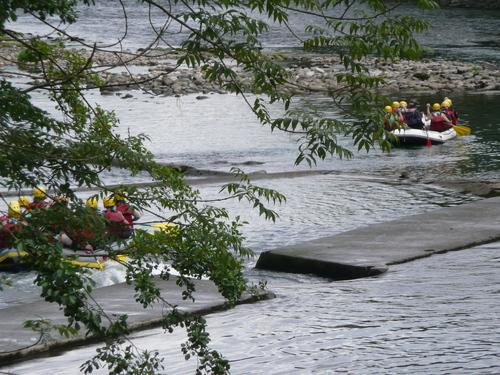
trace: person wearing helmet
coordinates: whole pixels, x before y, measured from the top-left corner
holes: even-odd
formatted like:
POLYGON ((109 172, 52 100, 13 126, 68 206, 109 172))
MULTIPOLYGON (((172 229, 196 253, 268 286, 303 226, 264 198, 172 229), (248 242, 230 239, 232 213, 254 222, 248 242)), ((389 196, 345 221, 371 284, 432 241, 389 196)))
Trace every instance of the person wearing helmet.
POLYGON ((19 220, 22 216, 21 207, 18 201, 10 201, 8 205, 8 217, 11 218, 19 220))
POLYGON ((83 223, 77 228, 69 228, 67 231, 69 235, 65 232, 60 232, 60 241, 66 246, 72 249, 81 250, 85 250, 92 253, 99 241, 101 230, 96 230, 95 226, 98 225, 99 221, 96 215, 100 215, 98 211, 98 199, 95 195, 87 199, 85 204, 86 210, 86 214, 82 216, 83 223), (88 228, 93 228, 92 230, 88 228))
POLYGON ((112 238, 119 239, 126 239, 131 236, 133 227, 132 223, 127 220, 124 216, 122 212, 116 210, 116 199, 112 196, 108 196, 103 199, 103 204, 105 209, 103 213, 104 219, 105 219, 108 233, 112 238))
POLYGON ((116 201, 114 197, 110 195, 103 198, 103 205, 105 209, 111 209, 115 207, 116 203, 116 201))
POLYGON ((33 189, 33 200, 29 205, 28 211, 29 210, 38 209, 42 209, 47 207, 48 206, 47 197, 47 191, 44 187, 38 186, 33 189))
POLYGON ((411 100, 406 109, 402 114, 404 121, 408 127, 416 129, 423 129, 425 126, 424 117, 421 112, 417 108, 417 101, 411 100))
POLYGON ((26 209, 29 207, 30 201, 28 196, 20 196, 18 200, 19 204, 21 208, 26 209))
POLYGON ((396 101, 394 101, 391 106, 392 108, 392 113, 394 114, 398 121, 403 122, 404 122, 403 116, 402 115, 401 106, 400 102, 396 101))
POLYGON ((89 197, 86 201, 86 207, 90 209, 96 210, 97 212, 98 206, 98 198, 95 196, 91 196, 93 197, 89 197))
POLYGON ((395 103, 394 101, 393 106, 389 105, 385 106, 383 110, 387 113, 386 114, 384 118, 384 126, 385 130, 390 131, 392 130, 401 128, 404 124, 403 118, 397 107, 395 105, 396 101, 395 103))
POLYGON ((29 216, 30 206, 30 200, 28 196, 20 196, 18 200, 19 205, 20 205, 23 216, 29 216))
POLYGON ((12 201, 8 203, 7 215, 0 216, 0 248, 8 248, 14 246, 15 244, 16 235, 21 232, 23 223, 22 209, 18 201, 12 201))
POLYGON ((131 225, 133 228, 133 222, 140 218, 140 212, 129 204, 126 200, 125 196, 121 193, 115 193, 114 197, 116 202, 116 210, 117 212, 121 212, 125 218, 131 225))
POLYGON ((449 98, 445 97, 441 105, 442 109, 441 109, 444 114, 450 119, 453 125, 456 125, 458 121, 458 115, 457 111, 453 108, 452 107, 452 102, 449 98))
POLYGON ((400 103, 400 107, 399 110, 402 114, 403 113, 406 111, 408 105, 407 102, 402 100, 402 101, 398 102, 400 103))
POLYGON ((434 103, 432 106, 432 112, 430 109, 431 107, 429 103, 427 105, 427 115, 431 120, 430 130, 441 132, 445 131, 451 128, 452 124, 448 117, 441 111, 441 105, 438 103, 434 103))

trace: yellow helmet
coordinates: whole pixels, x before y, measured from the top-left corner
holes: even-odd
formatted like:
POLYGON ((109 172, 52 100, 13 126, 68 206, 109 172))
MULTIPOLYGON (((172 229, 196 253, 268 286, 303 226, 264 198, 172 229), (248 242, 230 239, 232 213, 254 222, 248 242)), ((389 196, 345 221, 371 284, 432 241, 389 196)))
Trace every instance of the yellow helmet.
POLYGON ((98 207, 98 198, 95 196, 91 196, 93 197, 89 197, 86 201, 86 206, 89 208, 93 209, 97 209, 98 207))
POLYGON ((18 201, 10 201, 8 205, 8 216, 18 218, 21 216, 21 207, 18 201))
POLYGON ((447 101, 449 103, 449 107, 453 106, 452 105, 452 100, 447 97, 445 97, 443 101, 447 101))
POLYGON ((392 107, 389 105, 388 105, 384 107, 384 111, 388 113, 391 113, 392 111, 392 107))
POLYGON ((407 104, 408 105, 406 101, 400 101, 400 107, 405 108, 407 108, 407 104))
POLYGON ((41 199, 45 198, 47 195, 47 190, 43 187, 39 186, 33 189, 33 194, 34 198, 41 199))
POLYGON ((444 100, 441 105, 443 107, 451 107, 451 102, 448 98, 447 100, 444 100))
POLYGON ((21 196, 20 198, 19 196, 18 202, 20 206, 20 207, 27 208, 29 207, 30 201, 29 197, 25 196, 21 196))
POLYGON ((125 201, 125 197, 124 197, 123 193, 119 192, 115 192, 117 193, 114 193, 114 197, 115 201, 125 201))
POLYGON ((114 197, 112 196, 108 196, 103 199, 103 204, 105 208, 110 208, 115 206, 116 202, 114 197))
POLYGON ((400 108, 400 103, 396 101, 395 101, 392 103, 392 107, 395 108, 400 108))
POLYGON ((438 103, 434 103, 432 107, 433 110, 435 111, 439 111, 441 109, 441 105, 438 103))

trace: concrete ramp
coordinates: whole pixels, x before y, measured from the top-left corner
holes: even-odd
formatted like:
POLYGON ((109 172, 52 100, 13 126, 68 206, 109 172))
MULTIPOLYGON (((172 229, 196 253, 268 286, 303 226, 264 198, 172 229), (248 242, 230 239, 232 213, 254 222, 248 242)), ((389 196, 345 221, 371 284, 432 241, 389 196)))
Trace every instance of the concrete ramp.
MULTIPOLYGON (((78 345, 82 345, 101 341, 97 338, 86 336, 84 331, 77 336, 68 338, 51 331, 51 337, 40 341, 40 334, 29 329, 23 328, 23 324, 26 320, 37 319, 49 319, 54 324, 62 324, 67 322, 62 312, 56 304, 41 301, 37 301, 0 310, 0 367, 17 360, 36 357, 47 351, 70 349, 78 345)), ((135 301, 133 286, 123 283, 106 287, 95 289, 92 296, 102 307, 108 316, 116 316, 122 314, 127 314, 130 331, 150 328, 161 325, 163 321, 163 316, 170 311, 169 307, 162 304, 157 304, 149 308, 145 309, 135 301)), ((179 311, 186 314, 206 314, 227 309, 226 300, 222 297, 214 283, 203 280, 195 280, 196 289, 194 302, 182 299, 181 290, 176 284, 176 278, 172 277, 169 281, 157 279, 155 284, 160 288, 162 297, 172 304, 177 306, 179 311)), ((243 294, 238 303, 249 303, 264 299, 274 298, 274 294, 266 291, 258 291, 254 296, 248 293, 243 294)))
POLYGON ((264 252, 259 257, 256 268, 284 272, 312 274, 337 280, 373 276, 384 272, 389 265, 405 262, 439 253, 463 249, 490 242, 500 240, 500 196, 458 206, 438 209, 422 214, 410 216, 387 222, 376 224, 331 236, 294 245, 279 248, 264 252))

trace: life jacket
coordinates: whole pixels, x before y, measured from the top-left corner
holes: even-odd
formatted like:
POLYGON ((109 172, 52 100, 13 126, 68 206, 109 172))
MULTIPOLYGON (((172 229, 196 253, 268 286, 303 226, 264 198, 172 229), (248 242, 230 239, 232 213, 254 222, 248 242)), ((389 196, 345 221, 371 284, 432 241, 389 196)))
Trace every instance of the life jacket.
POLYGON ((456 125, 458 121, 458 114, 454 109, 450 108, 449 108, 444 111, 444 112, 446 115, 451 121, 453 125, 456 125))
POLYGON ((442 112, 432 112, 431 115, 431 121, 430 130, 440 132, 446 131, 452 127, 452 125, 446 122, 442 116, 442 112))
POLYGON ((407 111, 403 112, 403 117, 406 124, 410 127, 416 129, 422 129, 424 126, 421 113, 417 110, 405 110, 407 111))
POLYGON ((106 209, 103 214, 106 221, 108 232, 110 236, 124 239, 129 238, 132 233, 133 226, 124 216, 121 211, 116 211, 112 209, 106 209))
POLYGON ((78 230, 72 230, 69 236, 73 242, 71 246, 72 248, 79 249, 85 249, 86 245, 91 244, 89 245, 94 245, 95 243, 95 237, 93 232, 87 230, 82 229, 78 230))
POLYGON ((43 200, 39 201, 36 201, 30 202, 27 209, 29 210, 38 209, 43 209, 47 207, 48 206, 48 202, 47 202, 43 200))
POLYGON ((442 113, 438 111, 436 112, 432 112, 431 115, 431 125, 436 124, 434 125, 439 125, 443 123, 444 123, 444 118, 443 120, 442 113))
POLYGON ((116 211, 117 212, 121 212, 126 220, 127 220, 131 228, 133 228, 133 223, 136 219, 133 214, 131 208, 129 204, 125 202, 118 202, 115 207, 116 211))

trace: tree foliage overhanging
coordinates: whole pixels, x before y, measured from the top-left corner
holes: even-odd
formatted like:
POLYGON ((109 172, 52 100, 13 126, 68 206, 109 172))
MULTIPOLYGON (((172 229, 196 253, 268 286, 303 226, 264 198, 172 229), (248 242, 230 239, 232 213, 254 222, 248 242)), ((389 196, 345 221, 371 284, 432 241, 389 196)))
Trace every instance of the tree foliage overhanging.
MULTIPOLYGON (((52 240, 46 229, 66 222, 102 231, 102 222, 89 216, 74 190, 83 187, 94 188, 101 197, 114 192, 125 194, 132 204, 156 215, 160 221, 178 224, 175 232, 137 230, 133 239, 121 248, 129 257, 125 264, 128 281, 135 286, 137 301, 146 307, 154 303, 170 304, 160 294, 150 273, 160 265, 169 264, 180 273, 179 283, 185 298, 194 298, 194 285, 189 277, 209 276, 230 303, 234 303, 246 287, 242 271, 242 258, 251 254, 244 246, 238 218, 230 218, 225 209, 213 207, 185 182, 179 169, 157 164, 144 145, 145 136, 121 137, 115 132, 118 120, 114 114, 88 102, 85 95, 87 87, 101 87, 105 84, 95 70, 98 64, 94 59, 96 53, 118 55, 123 38, 114 45, 102 46, 68 34, 59 24, 77 22, 78 6, 93 6, 95 1, 35 1, 9 0, 0 2, 0 32, 3 40, 15 43, 21 50, 16 61, 3 61, 0 67, 16 63, 23 68, 19 74, 29 77, 33 83, 19 87, 0 74, 0 187, 16 191, 41 184, 70 199, 69 206, 32 215, 27 226, 16 238, 16 246, 30 254, 27 261, 37 274, 36 282, 46 300, 61 305, 69 323, 54 327, 68 336, 80 330, 105 338, 107 344, 81 368, 87 373, 104 365, 113 373, 152 373, 161 371, 163 364, 157 353, 142 351, 126 341, 127 317, 110 318, 100 311, 91 297, 94 284, 89 272, 64 261, 62 246, 52 240), (112 168, 118 160, 133 175, 146 172, 156 184, 141 188, 122 186, 111 189, 103 185, 101 173, 112 168), (57 43, 38 36, 23 36, 7 28, 20 14, 34 18, 53 29, 59 37, 57 43), (56 118, 33 104, 29 94, 35 90, 47 92, 61 116, 56 118), (64 47, 67 41, 82 43, 88 53, 64 47)), ((403 3, 413 3, 426 10, 437 7, 436 1, 326 0, 225 0, 163 1, 141 0, 136 3, 161 13, 165 21, 162 27, 152 27, 156 37, 152 43, 138 52, 127 52, 117 65, 133 65, 134 60, 161 47, 177 52, 177 65, 199 69, 208 81, 216 83, 225 90, 242 96, 261 123, 272 129, 296 134, 300 142, 296 164, 304 161, 311 164, 332 155, 347 157, 352 153, 336 142, 339 135, 351 135, 358 149, 389 148, 388 134, 384 130, 380 108, 381 98, 374 92, 381 80, 370 76, 365 59, 373 55, 385 59, 418 58, 420 50, 413 34, 427 28, 425 21, 393 13, 403 3), (337 89, 324 93, 331 97, 332 104, 355 120, 346 123, 341 120, 288 109, 294 97, 283 88, 290 83, 287 69, 263 49, 261 38, 272 22, 295 35, 288 16, 293 13, 309 17, 315 23, 300 32, 308 37, 296 37, 304 50, 337 55, 344 68, 336 74, 337 89), (270 103, 281 103, 285 111, 282 117, 272 117, 266 106, 270 103), (180 45, 172 45, 169 38, 171 30, 183 30, 186 36, 180 45), (251 77, 250 84, 241 77, 242 72, 251 77), (251 103, 247 95, 251 92, 257 96, 251 103)), ((187 327, 188 339, 182 350, 186 356, 199 356, 199 372, 226 373, 230 365, 218 352, 209 349, 203 319, 183 317, 171 305, 164 324, 169 331, 177 326, 187 327)), ((246 200, 268 219, 274 220, 277 214, 265 204, 285 200, 278 192, 252 185, 242 171, 234 170, 239 182, 222 187, 230 198, 246 200)), ((117 250, 105 241, 102 246, 112 258, 117 250)), ((127 6, 119 0, 115 5, 122 8, 127 23, 127 6)), ((31 327, 41 330, 42 322, 28 322, 31 327)), ((168 269, 160 273, 162 278, 170 278, 168 269)))

